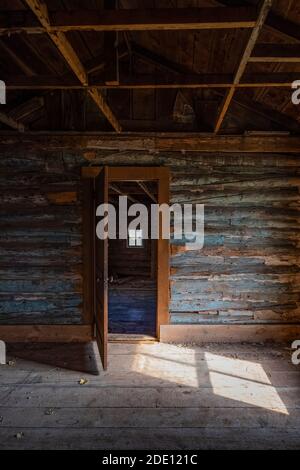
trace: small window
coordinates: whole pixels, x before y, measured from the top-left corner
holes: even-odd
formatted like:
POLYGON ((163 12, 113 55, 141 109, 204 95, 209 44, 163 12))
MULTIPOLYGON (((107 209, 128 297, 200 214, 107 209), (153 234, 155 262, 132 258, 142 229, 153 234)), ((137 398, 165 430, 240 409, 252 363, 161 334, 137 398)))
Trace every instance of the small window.
POLYGON ((129 231, 128 229, 128 247, 131 248, 135 247, 136 248, 142 248, 143 246, 143 234, 142 230, 134 230, 130 229, 129 231))

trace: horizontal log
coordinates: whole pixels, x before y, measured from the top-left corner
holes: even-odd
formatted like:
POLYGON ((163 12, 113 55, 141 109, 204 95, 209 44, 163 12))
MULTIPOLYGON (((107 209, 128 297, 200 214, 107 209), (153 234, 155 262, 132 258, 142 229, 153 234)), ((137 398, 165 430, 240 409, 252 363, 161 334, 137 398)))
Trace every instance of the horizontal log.
MULTIPOLYGON (((85 10, 57 11, 49 12, 51 27, 47 29, 51 32, 86 31, 140 31, 163 30, 196 30, 215 29, 250 28, 255 26, 257 12, 255 7, 247 6, 248 7, 229 8, 218 7, 210 8, 189 8, 131 9, 109 10, 85 10)), ((29 12, 3 12, 0 16, 0 34, 11 34, 15 32, 23 32, 37 34, 46 31, 35 20, 29 12)))
MULTIPOLYGON (((80 149, 84 150, 88 149, 134 151, 173 151, 208 152, 210 155, 189 161, 189 165, 195 163, 201 168, 204 157, 209 162, 217 161, 214 152, 234 153, 226 163, 230 165, 241 159, 238 153, 256 153, 257 155, 251 158, 259 158, 261 153, 300 153, 300 140, 298 136, 284 136, 272 135, 244 136, 240 135, 234 136, 219 136, 204 134, 182 134, 171 133, 157 134, 145 133, 141 134, 127 133, 117 136, 113 133, 35 133, 27 133, 21 137, 16 133, 0 132, 0 150, 11 149, 18 145, 22 151, 27 148, 49 151, 67 149, 74 151, 80 149)), ((266 161, 262 165, 267 167, 267 161, 275 165, 274 161, 280 161, 280 156, 271 155, 266 157, 266 161)), ((282 164, 289 166, 289 158, 282 156, 282 164)), ((86 177, 90 171, 92 177, 94 169, 90 167, 84 169, 86 177)), ((293 166, 299 166, 297 155, 292 162, 293 166)), ((172 154, 165 157, 166 163, 175 156, 172 154)), ((100 159, 102 165, 104 159, 100 159)), ((253 166, 253 160, 249 165, 253 166)))
POLYGON ((51 310, 48 315, 44 312, 40 312, 34 309, 32 311, 24 312, 8 312, 0 315, 0 325, 45 325, 43 326, 52 325, 82 325, 82 309, 76 308, 61 308, 51 310))
POLYGON ((0 338, 6 342, 52 342, 87 342, 92 341, 92 328, 88 325, 18 325, 4 326, 0 325, 0 338))

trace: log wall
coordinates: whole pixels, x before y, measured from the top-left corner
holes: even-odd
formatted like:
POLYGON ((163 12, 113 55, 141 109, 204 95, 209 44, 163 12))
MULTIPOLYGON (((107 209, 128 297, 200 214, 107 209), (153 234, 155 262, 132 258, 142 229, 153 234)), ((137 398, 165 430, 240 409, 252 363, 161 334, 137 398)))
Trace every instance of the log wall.
POLYGON ((299 184, 300 180, 299 157, 295 155, 275 154, 237 154, 159 153, 124 151, 120 152, 106 151, 85 152, 79 151, 26 151, 10 147, 0 154, 0 320, 2 324, 28 323, 82 323, 82 200, 80 178, 81 166, 90 165, 169 166, 171 170, 171 201, 180 203, 189 202, 205 204, 205 244, 202 250, 188 252, 185 245, 172 244, 171 269, 171 323, 270 323, 299 322, 300 316, 299 250, 300 226, 299 184))
POLYGON ((61 153, 32 153, 24 151, 17 153, 11 151, 0 158, 0 318, 1 324, 10 323, 25 324, 36 323, 40 324, 49 323, 80 324, 82 316, 82 222, 80 186, 80 160, 61 153))

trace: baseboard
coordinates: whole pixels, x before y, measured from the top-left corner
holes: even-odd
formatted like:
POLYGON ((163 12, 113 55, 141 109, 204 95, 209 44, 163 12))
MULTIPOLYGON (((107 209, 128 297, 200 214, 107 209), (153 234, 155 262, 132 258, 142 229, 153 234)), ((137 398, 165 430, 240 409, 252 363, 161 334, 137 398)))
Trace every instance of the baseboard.
POLYGON ((6 325, 0 326, 0 340, 7 342, 59 342, 63 343, 80 342, 87 342, 92 341, 93 337, 91 325, 6 325))
MULTIPOLYGON (((160 342, 188 343, 201 344, 210 342, 229 343, 249 342, 288 343, 300 338, 300 324, 256 325, 251 325, 162 325, 160 329, 160 342)), ((0 325, 0 340, 7 342, 60 342, 64 343, 81 342, 88 342, 93 340, 93 333, 91 325, 0 325)))
POLYGON ((256 324, 252 325, 246 325, 162 325, 160 331, 160 341, 167 343, 188 343, 201 344, 210 342, 223 343, 257 342, 272 343, 289 343, 300 338, 300 324, 292 324, 260 325, 256 324))

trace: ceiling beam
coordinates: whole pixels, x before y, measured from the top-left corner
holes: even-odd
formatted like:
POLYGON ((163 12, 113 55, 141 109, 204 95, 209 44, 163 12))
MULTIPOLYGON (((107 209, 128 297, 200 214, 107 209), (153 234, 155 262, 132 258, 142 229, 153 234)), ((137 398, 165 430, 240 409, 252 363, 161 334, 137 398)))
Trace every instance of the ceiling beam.
POLYGON ((39 0, 25 0, 39 20, 42 27, 37 23, 30 13, 10 11, 0 14, 0 34, 9 34, 21 32, 36 34, 43 33, 45 28, 50 32, 87 31, 139 31, 162 30, 194 30, 217 29, 252 28, 256 23, 257 9, 253 6, 246 6, 230 8, 217 7, 213 8, 173 8, 145 9, 87 10, 57 11, 49 12, 43 3, 39 0), (6 25, 15 25, 9 27, 6 25))
POLYGON ((267 43, 265 44, 257 44, 254 49, 252 56, 249 58, 249 62, 276 63, 274 62, 283 63, 300 63, 300 44, 277 44, 267 43))
POLYGON ((235 87, 239 84, 247 66, 249 59, 251 56, 261 30, 263 26, 267 16, 271 8, 273 0, 263 0, 261 4, 259 12, 255 26, 252 31, 248 40, 239 64, 236 71, 234 76, 233 85, 227 91, 220 108, 216 121, 214 128, 214 132, 217 133, 221 129, 223 122, 225 118, 235 92, 235 87))
POLYGON ((252 88, 277 87, 290 88, 295 80, 299 80, 299 73, 293 72, 280 72, 276 73, 248 73, 244 74, 240 82, 234 84, 232 74, 213 74, 167 75, 142 75, 138 77, 123 77, 119 83, 114 83, 106 82, 98 78, 91 79, 88 86, 75 82, 73 78, 65 79, 51 76, 19 77, 14 76, 6 80, 6 86, 7 90, 41 90, 64 89, 72 90, 81 89, 86 89, 92 94, 94 89, 167 89, 190 88, 231 88, 235 89, 246 88, 252 88))
POLYGON ((215 29, 251 28, 255 25, 257 12, 255 7, 251 6, 246 7, 232 8, 190 8, 129 9, 125 9, 94 11, 90 10, 54 12, 51 16, 53 27, 68 31, 73 30, 118 31, 173 30, 192 30, 215 29))
POLYGON ((24 135, 8 131, 0 133, 0 146, 1 150, 18 145, 24 150, 28 148, 43 151, 66 149, 103 150, 154 151, 175 151, 206 152, 212 155, 216 152, 233 153, 239 158, 239 153, 255 153, 258 157, 263 153, 293 153, 300 156, 300 140, 299 136, 278 135, 276 132, 249 136, 245 135, 221 135, 194 133, 124 133, 117 135, 113 133, 102 133, 98 132, 92 133, 56 132, 52 133, 46 132, 28 132, 24 135))
MULTIPOLYGON (((52 32, 51 29, 49 16, 46 4, 40 0, 25 0, 27 4, 36 16, 39 21, 68 64, 71 69, 83 86, 88 86, 88 76, 79 58, 63 32, 52 32)), ((101 111, 116 131, 121 133, 121 125, 107 103, 104 96, 101 91, 94 88, 89 88, 88 93, 101 111)))
POLYGON ((122 128, 120 123, 116 118, 104 97, 103 93, 98 89, 94 87, 88 88, 88 92, 91 97, 101 111, 111 124, 114 129, 117 131, 115 132, 121 132, 122 128))
MULTIPOLYGON (((0 35, 12 35, 10 34, 25 32, 29 34, 42 34, 46 31, 36 20, 29 11, 11 11, 0 12, 0 35), (7 26, 8 24, 14 26, 7 26)), ((101 18, 100 24, 97 25, 97 29, 102 31, 107 30, 144 30, 146 25, 141 22, 137 24, 129 18, 125 21, 120 21, 121 15, 128 16, 138 12, 137 10, 118 10, 119 25, 112 17, 117 13, 110 11, 98 10, 97 13, 101 18)), ((265 23, 265 27, 278 36, 285 39, 300 42, 300 32, 299 25, 270 11, 265 23)), ((236 11, 243 9, 245 5, 241 7, 241 1, 237 2, 230 0, 217 0, 213 4, 220 4, 236 11)), ((203 29, 204 23, 183 23, 181 18, 181 24, 177 23, 177 29, 203 29)), ((62 15, 68 14, 73 16, 73 12, 57 11, 49 14, 51 18, 55 16, 57 22, 61 23, 62 15)), ((65 32, 75 27, 74 24, 69 26, 65 25, 56 26, 51 24, 51 31, 60 31, 65 32)), ((247 13, 251 21, 252 15, 250 8, 254 9, 254 5, 248 4, 246 7, 250 13, 247 13)), ((142 10, 144 15, 148 13, 157 14, 157 10, 142 10)), ((237 19, 242 20, 251 27, 245 15, 237 19)), ((206 10, 200 9, 180 9, 192 12, 193 10, 206 10)), ((94 15, 93 10, 85 15, 94 15)), ((76 23, 76 17, 71 21, 76 23)), ((83 25, 84 30, 89 26, 83 25)), ((147 21, 149 29, 149 17, 147 21)), ((167 29, 164 27, 161 25, 161 29, 167 29)), ((222 16, 224 13, 224 7, 222 12, 222 16)), ((230 27, 234 27, 233 22, 230 27)), ((208 8, 207 10, 212 10, 212 8, 208 8)), ((195 22, 195 18, 191 19, 195 22)), ((80 28, 80 24, 76 27, 80 28)), ((159 24, 155 26, 158 28, 159 24)))

